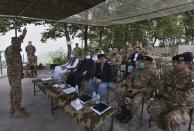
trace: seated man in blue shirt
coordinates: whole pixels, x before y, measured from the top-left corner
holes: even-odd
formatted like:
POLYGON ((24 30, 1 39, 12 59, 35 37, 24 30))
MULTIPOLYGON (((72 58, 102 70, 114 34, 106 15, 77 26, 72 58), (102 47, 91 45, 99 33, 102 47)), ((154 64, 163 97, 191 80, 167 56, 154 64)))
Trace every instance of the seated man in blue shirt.
POLYGON ((113 71, 111 65, 106 62, 105 55, 103 54, 99 54, 98 57, 99 63, 97 63, 95 67, 95 71, 92 79, 89 80, 88 85, 90 89, 92 92, 96 92, 96 94, 99 94, 101 98, 103 97, 106 91, 106 89, 107 87, 112 85, 113 77, 113 71))

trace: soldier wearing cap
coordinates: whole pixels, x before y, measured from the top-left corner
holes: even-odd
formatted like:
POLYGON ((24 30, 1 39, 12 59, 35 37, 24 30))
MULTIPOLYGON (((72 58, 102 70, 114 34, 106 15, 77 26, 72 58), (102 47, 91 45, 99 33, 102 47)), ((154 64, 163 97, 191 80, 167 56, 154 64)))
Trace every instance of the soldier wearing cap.
POLYGON ((190 110, 194 107, 194 87, 192 83, 194 74, 190 71, 189 66, 192 60, 192 57, 187 54, 180 54, 173 57, 172 56, 173 64, 173 69, 167 72, 163 72, 162 78, 158 83, 158 90, 156 96, 156 97, 148 108, 148 112, 151 118, 159 128, 163 129, 165 131, 179 131, 180 125, 189 123, 190 118, 189 115, 190 110))
POLYGON ((122 56, 118 54, 118 49, 117 48, 113 48, 112 53, 111 57, 110 55, 110 60, 111 64, 116 66, 120 65, 122 60, 122 56))
POLYGON ((78 43, 76 43, 76 47, 73 49, 72 54, 73 54, 77 53, 80 57, 82 54, 81 48, 78 46, 78 43))
POLYGON ((154 68, 152 68, 152 64, 153 58, 152 58, 148 56, 142 56, 139 61, 140 61, 138 67, 133 70, 132 75, 128 76, 125 81, 122 82, 116 92, 116 99, 118 104, 121 108, 121 112, 120 112, 116 115, 116 119, 117 119, 122 123, 126 123, 132 118, 132 114, 136 113, 138 111, 139 107, 142 103, 143 102, 149 100, 149 99, 152 95, 152 93, 155 87, 156 87, 155 82, 157 80, 156 73, 154 68), (129 97, 133 99, 132 100, 131 104, 127 110, 127 108, 124 101, 125 97, 129 97))
POLYGON ((28 44, 25 49, 27 54, 27 58, 29 62, 30 57, 35 54, 36 50, 37 49, 33 46, 31 41, 28 41, 28 44))
POLYGON ((37 56, 35 55, 36 49, 32 44, 32 43, 30 40, 28 43, 28 47, 27 45, 25 49, 26 49, 28 63, 27 65, 26 76, 27 76, 29 71, 30 75, 33 75, 34 72, 36 76, 37 64, 37 56))
POLYGON ((7 66, 7 74, 11 88, 10 93, 10 103, 11 105, 10 112, 12 115, 13 113, 16 118, 27 117, 28 115, 28 113, 24 112, 21 107, 22 95, 21 80, 23 77, 23 67, 22 58, 20 53, 21 49, 21 43, 23 40, 25 36, 27 31, 25 27, 22 33, 19 37, 12 37, 11 45, 7 47, 5 51, 5 55, 7 66))

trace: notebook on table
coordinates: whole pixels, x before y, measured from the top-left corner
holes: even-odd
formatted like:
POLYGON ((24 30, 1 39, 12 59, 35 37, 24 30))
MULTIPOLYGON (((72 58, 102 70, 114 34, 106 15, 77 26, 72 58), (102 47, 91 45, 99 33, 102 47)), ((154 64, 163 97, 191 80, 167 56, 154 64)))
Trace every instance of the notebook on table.
POLYGON ((105 112, 111 108, 109 105, 103 103, 99 103, 97 104, 90 108, 97 113, 99 115, 103 114, 105 112))
POLYGON ((85 94, 81 94, 81 96, 79 96, 80 101, 83 105, 84 104, 92 100, 92 96, 85 94))

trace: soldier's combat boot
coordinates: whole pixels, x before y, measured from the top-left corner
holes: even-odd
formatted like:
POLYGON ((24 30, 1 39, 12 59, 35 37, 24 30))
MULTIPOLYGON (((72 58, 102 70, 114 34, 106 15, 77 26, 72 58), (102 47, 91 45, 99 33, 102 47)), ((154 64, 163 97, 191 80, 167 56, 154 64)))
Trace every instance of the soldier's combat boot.
POLYGON ((125 124, 129 122, 132 118, 133 117, 132 113, 128 111, 129 112, 126 112, 124 117, 122 117, 124 118, 120 120, 121 123, 125 124))
POLYGON ((126 106, 119 106, 121 107, 121 111, 117 112, 119 113, 115 116, 116 119, 120 121, 121 120, 123 119, 127 111, 127 110, 126 106))
POLYGON ((22 118, 30 116, 28 115, 30 114, 24 111, 23 112, 21 108, 16 108, 15 111, 14 116, 17 118, 22 118))

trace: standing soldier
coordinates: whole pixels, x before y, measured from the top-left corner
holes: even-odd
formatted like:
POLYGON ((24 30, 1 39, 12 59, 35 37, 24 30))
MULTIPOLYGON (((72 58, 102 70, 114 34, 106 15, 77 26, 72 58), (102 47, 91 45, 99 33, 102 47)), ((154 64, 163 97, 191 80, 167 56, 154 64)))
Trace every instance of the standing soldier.
POLYGON ((121 87, 119 88, 117 88, 116 95, 116 100, 118 104, 121 108, 121 112, 120 112, 116 115, 116 119, 117 119, 122 123, 126 123, 132 118, 132 114, 136 113, 138 110, 140 105, 144 102, 150 99, 152 95, 152 93, 155 87, 156 87, 155 82, 157 80, 156 75, 155 69, 152 68, 152 63, 153 59, 151 57, 147 56, 144 56, 140 58, 140 62, 141 60, 143 61, 139 63, 139 67, 134 69, 132 73, 132 76, 128 76, 127 80, 121 83, 121 87), (129 97, 132 98, 132 104, 131 102, 130 107, 128 110, 127 108, 124 101, 125 97, 129 97))
POLYGON ((82 54, 81 49, 78 45, 78 43, 76 43, 76 47, 73 49, 72 54, 77 53, 80 57, 82 54))
POLYGON ((11 103, 10 113, 13 113, 16 118, 27 117, 28 115, 29 114, 25 112, 21 109, 22 91, 21 84, 21 80, 23 77, 23 67, 22 58, 20 53, 21 49, 21 43, 23 40, 25 36, 27 31, 25 27, 22 33, 19 37, 12 37, 11 45, 7 47, 5 51, 5 55, 7 66, 7 73, 9 81, 11 87, 10 94, 10 105, 11 103))
POLYGON ((159 84, 158 82, 158 87, 159 87, 157 92, 156 97, 148 108, 148 112, 151 118, 156 124, 157 126, 165 131, 179 131, 179 128, 181 124, 185 124, 189 123, 190 118, 189 117, 189 113, 194 106, 194 87, 192 83, 194 79, 194 77, 193 73, 189 71, 189 66, 192 61, 192 57, 186 54, 181 54, 177 55, 172 58, 173 62, 173 68, 171 71, 165 72, 164 73, 160 82, 159 84))
POLYGON ((34 55, 32 54, 35 54, 36 50, 37 49, 33 46, 31 41, 28 42, 28 46, 26 46, 25 50, 26 48, 26 50, 28 62, 30 61, 30 57, 34 55))

